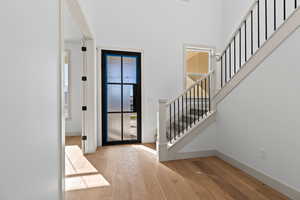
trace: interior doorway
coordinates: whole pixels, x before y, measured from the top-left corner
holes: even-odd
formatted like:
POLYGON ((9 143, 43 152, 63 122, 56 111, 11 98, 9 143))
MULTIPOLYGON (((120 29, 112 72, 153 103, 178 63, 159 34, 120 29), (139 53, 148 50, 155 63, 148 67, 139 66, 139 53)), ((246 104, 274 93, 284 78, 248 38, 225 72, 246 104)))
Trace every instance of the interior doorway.
POLYGON ((184 88, 186 89, 193 85, 195 83, 200 79, 211 71, 211 52, 212 50, 208 48, 194 47, 185 47, 184 50, 184 67, 184 88))
POLYGON ((116 51, 108 50, 101 50, 102 70, 102 136, 103 145, 137 143, 141 143, 141 75, 141 53, 139 52, 116 51))
POLYGON ((75 145, 82 149, 81 139, 82 135, 82 116, 81 103, 82 105, 81 98, 82 100, 81 83, 80 79, 82 72, 82 54, 80 50, 81 46, 82 46, 80 40, 70 42, 65 40, 65 56, 63 68, 64 77, 63 75, 64 100, 65 125, 65 140, 66 146, 75 145))

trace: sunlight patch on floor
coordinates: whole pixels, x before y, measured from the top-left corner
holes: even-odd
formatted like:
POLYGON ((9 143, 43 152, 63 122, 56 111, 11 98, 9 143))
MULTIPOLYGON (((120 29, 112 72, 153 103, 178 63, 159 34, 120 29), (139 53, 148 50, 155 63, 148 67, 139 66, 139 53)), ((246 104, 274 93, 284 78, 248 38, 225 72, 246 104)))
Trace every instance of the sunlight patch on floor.
POLYGON ((105 187, 110 186, 109 182, 100 174, 99 174, 97 169, 93 166, 83 154, 79 146, 75 145, 70 145, 72 146, 66 146, 65 149, 65 191, 79 190, 91 188, 101 187, 105 187))
POLYGON ((98 174, 94 174, 96 175, 78 176, 70 177, 66 177, 65 182, 65 189, 66 191, 79 190, 93 188, 102 187, 106 187, 111 185, 109 183, 102 175, 98 174))
POLYGON ((142 145, 133 145, 134 148, 142 150, 150 153, 154 155, 157 155, 157 151, 149 147, 142 145))
POLYGON ((66 170, 65 174, 66 176, 83 174, 92 173, 96 173, 98 172, 96 168, 85 158, 81 150, 78 146, 74 145, 70 146, 66 146, 65 149, 65 162, 66 170))

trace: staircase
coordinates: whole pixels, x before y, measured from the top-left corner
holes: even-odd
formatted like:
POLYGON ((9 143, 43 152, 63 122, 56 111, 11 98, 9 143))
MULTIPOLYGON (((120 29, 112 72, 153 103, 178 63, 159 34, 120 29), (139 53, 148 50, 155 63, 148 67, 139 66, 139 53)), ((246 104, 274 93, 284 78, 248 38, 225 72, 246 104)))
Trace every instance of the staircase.
MULTIPOLYGON (((197 101, 197 102, 195 106, 196 108, 193 108, 193 104, 189 104, 189 105, 184 107, 183 112, 187 112, 180 115, 180 112, 177 112, 178 116, 174 115, 170 117, 170 123, 168 127, 167 128, 167 138, 168 140, 171 144, 176 141, 176 139, 184 134, 186 130, 191 127, 198 122, 200 118, 204 118, 208 114, 208 110, 204 110, 200 108, 197 108, 200 104, 198 103, 203 101, 207 102, 204 104, 208 104, 206 99, 191 99, 185 98, 185 100, 195 102, 193 101, 197 101)), ((169 107, 173 107, 170 104, 169 107)))
POLYGON ((253 71, 257 68, 262 61, 267 57, 290 35, 300 26, 300 13, 297 0, 256 0, 250 7, 250 8, 225 47, 218 56, 215 52, 212 59, 213 71, 206 75, 196 82, 189 88, 172 100, 167 100, 163 99, 159 100, 158 127, 158 138, 157 142, 158 156, 159 161, 173 160, 178 158, 174 155, 178 149, 176 146, 182 146, 186 144, 180 142, 189 138, 190 142, 198 134, 205 130, 207 126, 215 120, 216 106, 223 99, 242 81, 253 71))
POLYGON ((166 129, 166 135, 168 140, 170 144, 172 144, 186 133, 186 132, 200 121, 200 119, 204 119, 211 111, 211 73, 210 73, 197 81, 182 94, 176 98, 167 103, 166 106, 169 111, 168 122, 166 129))
POLYGON ((198 80, 181 94, 177 97, 171 100, 160 100, 159 103, 158 130, 159 131, 158 138, 158 153, 160 161, 172 160, 177 158, 172 156, 176 151, 176 147, 186 136, 191 134, 192 131, 200 125, 205 123, 210 117, 214 115, 215 111, 215 106, 212 100, 213 94, 215 94, 215 73, 216 72, 212 71, 198 80))

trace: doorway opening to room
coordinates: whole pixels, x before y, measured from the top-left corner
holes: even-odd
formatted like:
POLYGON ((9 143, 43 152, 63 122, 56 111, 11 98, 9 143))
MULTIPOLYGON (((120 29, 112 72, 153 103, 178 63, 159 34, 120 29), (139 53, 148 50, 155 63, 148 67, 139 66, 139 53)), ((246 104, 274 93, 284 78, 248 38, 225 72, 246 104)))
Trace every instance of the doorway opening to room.
POLYGON ((141 56, 141 52, 114 51, 109 50, 102 50, 101 54, 102 66, 102 137, 103 145, 124 144, 137 143, 141 143, 141 110, 141 56))
POLYGON ((65 40, 65 53, 63 69, 64 76, 63 77, 64 101, 65 126, 65 140, 66 148, 69 148, 69 146, 77 146, 75 147, 82 150, 82 118, 81 101, 82 97, 81 90, 81 82, 79 81, 81 76, 82 60, 82 54, 80 50, 81 46, 82 46, 80 40, 70 42, 65 40))
POLYGON ((184 68, 184 88, 186 89, 193 85, 195 83, 204 76, 210 72, 211 72, 211 56, 212 50, 211 48, 207 48, 197 47, 189 46, 191 47, 185 47, 184 50, 184 61, 185 59, 184 68))

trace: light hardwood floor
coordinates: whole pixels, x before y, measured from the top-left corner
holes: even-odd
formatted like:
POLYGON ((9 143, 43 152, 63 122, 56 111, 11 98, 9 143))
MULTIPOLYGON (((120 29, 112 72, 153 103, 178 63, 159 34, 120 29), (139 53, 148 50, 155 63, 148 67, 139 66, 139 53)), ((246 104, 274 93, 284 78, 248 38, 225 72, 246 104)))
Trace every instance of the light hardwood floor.
MULTIPOLYGON (((147 145, 129 145, 111 146, 99 148, 95 154, 85 156, 96 170, 94 173, 102 177, 94 180, 93 179, 91 185, 87 182, 91 179, 83 179, 86 185, 85 189, 70 190, 66 192, 66 200, 199 200, 283 200, 287 200, 288 198, 270 188, 262 183, 215 157, 192 159, 159 163, 156 158, 154 145, 149 144, 147 145), (100 184, 94 182, 98 180, 100 184)), ((72 177, 88 175, 86 174, 78 174, 72 177)))

